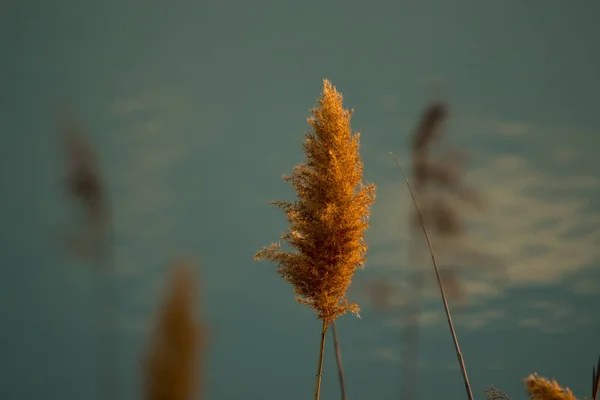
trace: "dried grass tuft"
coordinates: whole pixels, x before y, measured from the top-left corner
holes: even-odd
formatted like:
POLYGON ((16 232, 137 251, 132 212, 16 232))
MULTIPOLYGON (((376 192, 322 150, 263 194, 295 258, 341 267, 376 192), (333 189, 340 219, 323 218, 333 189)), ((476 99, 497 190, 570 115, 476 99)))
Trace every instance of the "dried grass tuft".
POLYGON ((511 400, 511 398, 505 393, 492 385, 488 385, 484 391, 488 400, 511 400))
POLYGON ((279 244, 273 244, 256 253, 255 260, 266 260, 280 264, 277 271, 282 278, 292 284, 298 301, 314 309, 318 317, 328 324, 339 316, 349 311, 357 313, 359 309, 357 305, 346 300, 345 295, 355 271, 364 265, 367 247, 363 240, 364 231, 368 228, 369 209, 375 198, 375 186, 362 184, 363 165, 359 153, 359 133, 353 135, 350 123, 352 112, 344 108, 342 103, 343 97, 328 80, 324 80, 322 97, 318 101, 319 107, 313 109, 309 122, 313 129, 313 133, 308 133, 303 146, 307 159, 306 163, 295 166, 292 176, 284 176, 284 180, 290 182, 298 194, 298 200, 293 202, 282 201, 272 202, 286 213, 291 228, 280 238, 296 251, 290 252, 284 251, 279 244))
POLYGON ((532 373, 525 380, 525 387, 530 399, 533 400, 577 400, 570 389, 561 387, 555 379, 551 381, 538 375, 537 373, 532 373))
POLYGON ((286 251, 276 242, 255 254, 255 260, 267 260, 278 264, 278 275, 293 286, 297 301, 312 308, 322 322, 320 355, 315 394, 315 399, 319 399, 324 343, 328 326, 340 316, 349 311, 358 315, 358 304, 346 300, 346 292, 356 270, 363 267, 366 260, 367 246, 364 242, 364 233, 369 224, 370 207, 375 199, 375 185, 363 185, 363 166, 359 152, 359 133, 352 135, 351 122, 352 111, 343 108, 343 97, 328 80, 324 80, 322 94, 308 121, 314 131, 306 134, 303 146, 306 157, 306 163, 295 166, 291 176, 284 176, 284 180, 291 183, 299 197, 295 202, 279 201, 271 203, 285 211, 289 224, 289 230, 281 236, 281 240, 291 247, 293 251, 286 251))

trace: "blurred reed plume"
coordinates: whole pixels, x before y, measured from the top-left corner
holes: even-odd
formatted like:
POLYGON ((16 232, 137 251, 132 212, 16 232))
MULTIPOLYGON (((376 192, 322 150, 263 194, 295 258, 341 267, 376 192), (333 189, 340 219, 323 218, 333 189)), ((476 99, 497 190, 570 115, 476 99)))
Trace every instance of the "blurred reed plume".
MULTIPOLYGON (((413 236, 418 235, 415 231, 425 230, 438 240, 438 247, 458 246, 458 239, 464 236, 465 228, 456 205, 447 199, 444 194, 456 196, 466 204, 482 210, 483 203, 477 191, 463 183, 462 172, 467 159, 465 153, 456 149, 443 152, 434 152, 436 144, 443 134, 443 125, 449 114, 449 106, 445 102, 434 101, 425 108, 414 134, 411 147, 413 183, 414 194, 419 200, 411 224, 413 236)), ((405 294, 408 298, 404 313, 405 328, 402 339, 403 344, 402 359, 404 398, 410 400, 416 399, 416 387, 418 371, 419 323, 422 307, 422 297, 426 274, 418 268, 408 280, 409 287, 405 294)), ((439 271, 440 286, 444 286, 448 295, 453 299, 464 301, 464 294, 457 271, 442 266, 439 271)), ((411 248, 411 263, 418 263, 414 256, 421 252, 411 248)))
POLYGON ((97 260, 105 257, 108 250, 107 231, 110 220, 109 204, 105 186, 94 150, 90 144, 83 126, 76 122, 72 114, 64 112, 60 120, 60 130, 67 170, 65 186, 67 194, 82 205, 86 215, 86 221, 82 228, 82 232, 79 232, 69 240, 70 249, 76 256, 88 259, 97 260))
POLYGON ((149 400, 190 400, 200 398, 195 396, 202 394, 202 353, 205 347, 206 335, 205 326, 197 323, 195 313, 195 303, 196 299, 194 274, 190 264, 182 260, 177 260, 171 266, 171 277, 162 306, 158 314, 152 338, 148 352, 144 360, 144 399, 149 400))
POLYGON ((556 380, 549 381, 535 373, 528 376, 525 380, 525 387, 530 399, 533 400, 577 400, 569 388, 564 388, 560 386, 556 380))
POLYGON ((110 236, 111 218, 107 193, 94 149, 89 142, 83 126, 78 123, 70 112, 63 112, 59 121, 59 127, 66 163, 65 188, 68 196, 80 204, 85 212, 84 222, 77 232, 70 233, 67 242, 69 252, 78 258, 95 263, 93 282, 95 288, 96 304, 99 324, 97 350, 97 393, 100 399, 118 399, 119 395, 117 377, 117 347, 116 339, 110 337, 117 325, 114 307, 110 301, 116 299, 115 293, 104 293, 103 289, 110 290, 102 285, 102 276, 109 276, 114 269, 110 236))
POLYGON ((306 134, 303 146, 306 157, 306 163, 295 166, 292 175, 282 177, 295 188, 298 198, 295 202, 279 201, 271 203, 284 210, 290 227, 280 238, 295 251, 284 251, 280 245, 275 243, 259 251, 255 256, 255 260, 267 260, 278 264, 277 273, 293 286, 297 301, 312 308, 322 322, 320 351, 314 399, 319 400, 325 339, 328 327, 336 318, 349 311, 357 314, 360 307, 344 298, 355 271, 365 265, 367 247, 363 240, 364 233, 369 224, 370 207, 375 199, 375 185, 363 185, 362 178, 363 167, 359 153, 359 133, 353 135, 350 123, 353 112, 343 108, 343 97, 327 79, 323 81, 323 91, 316 108, 312 109, 312 117, 307 120, 314 131, 306 134))
POLYGON ((419 219, 421 228, 427 244, 432 264, 433 265, 436 277, 447 319, 454 345, 456 353, 466 390, 468 399, 473 400, 473 396, 462 354, 458 341, 451 315, 450 309, 447 300, 442 279, 439 268, 437 264, 432 244, 426 229, 425 222, 417 200, 415 194, 407 177, 394 155, 390 153, 394 159, 403 176, 410 193, 415 209, 419 219))

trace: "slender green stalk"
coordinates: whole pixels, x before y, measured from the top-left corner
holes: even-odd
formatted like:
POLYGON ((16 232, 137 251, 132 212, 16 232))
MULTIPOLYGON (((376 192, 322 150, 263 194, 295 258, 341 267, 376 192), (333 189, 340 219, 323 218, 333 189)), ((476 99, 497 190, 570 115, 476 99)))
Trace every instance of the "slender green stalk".
POLYGON ((334 347, 336 358, 338 370, 339 380, 341 392, 341 396, 342 400, 347 400, 346 390, 345 379, 342 360, 337 331, 336 324, 334 320, 332 323, 332 330, 334 341, 334 347))
POLYGON ((421 213, 415 196, 409 181, 407 177, 395 156, 390 152, 391 155, 401 172, 408 187, 424 234, 429 250, 432 262, 435 272, 449 326, 452 336, 456 353, 463 378, 468 399, 470 400, 474 400, 466 369, 463 357, 460 348, 449 308, 439 270, 435 257, 432 245, 424 223, 423 217, 421 213))
POLYGON ((323 321, 321 335, 320 350, 318 366, 318 369, 316 377, 316 384, 314 400, 319 400, 320 394, 321 383, 324 352, 326 334, 328 326, 326 320, 325 322, 325 318, 323 321))

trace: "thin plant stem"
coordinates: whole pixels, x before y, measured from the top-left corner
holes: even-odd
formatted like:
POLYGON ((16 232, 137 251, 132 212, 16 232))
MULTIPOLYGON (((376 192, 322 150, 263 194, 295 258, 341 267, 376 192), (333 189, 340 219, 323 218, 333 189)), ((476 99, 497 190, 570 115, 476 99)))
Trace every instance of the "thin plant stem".
POLYGON ((597 366, 593 366, 592 383, 592 389, 591 400, 595 400, 599 399, 598 394, 600 390, 600 357, 599 357, 597 362, 597 366))
POLYGON ((113 224, 109 200, 106 193, 103 180, 97 165, 94 149, 90 146, 82 132, 82 127, 77 125, 67 111, 61 118, 61 130, 69 164, 66 186, 70 195, 84 206, 87 212, 87 219, 83 239, 83 256, 96 264, 94 269, 93 284, 96 297, 97 327, 96 388, 98 400, 118 400, 117 379, 117 360, 118 350, 116 342, 116 307, 113 303, 116 299, 110 285, 115 270, 113 248, 113 224))
POLYGON ((409 298, 413 302, 413 306, 405 315, 407 323, 403 335, 403 351, 402 355, 403 375, 402 383, 403 393, 403 399, 408 400, 412 400, 416 399, 418 376, 419 346, 420 318, 422 301, 421 296, 423 278, 421 273, 415 272, 410 290, 411 294, 409 298))
POLYGON ((112 363, 112 371, 109 371, 108 376, 110 380, 108 390, 111 395, 111 399, 119 400, 121 397, 119 379, 119 329, 119 322, 118 313, 120 302, 119 292, 117 283, 114 279, 116 275, 116 258, 114 252, 114 227, 111 218, 109 223, 105 257, 104 258, 106 267, 107 283, 109 290, 109 303, 107 313, 107 326, 111 335, 109 341, 110 348, 108 357, 112 363))
POLYGON ((401 172, 408 187, 417 213, 419 218, 420 224, 428 246, 432 262, 435 272, 443 303, 447 318, 448 323, 452 336, 456 353, 466 389, 468 400, 474 400, 464 361, 460 348, 451 315, 440 274, 435 257, 432 244, 426 229, 423 217, 421 213, 415 196, 409 181, 405 173, 394 154, 390 152, 391 155, 401 172))
POLYGON ((318 368, 316 378, 316 384, 314 400, 319 400, 320 394, 321 383, 324 352, 326 332, 328 327, 327 323, 324 318, 323 320, 321 333, 320 352, 319 357, 318 368))
POLYGON ((113 286, 115 282, 113 280, 116 271, 115 262, 115 256, 113 250, 113 225, 109 215, 106 234, 102 245, 100 257, 96 260, 98 264, 94 278, 96 285, 99 330, 97 347, 98 355, 98 387, 100 400, 112 399, 116 400, 120 399, 118 376, 118 356, 119 352, 118 339, 118 323, 117 312, 118 294, 113 286))
POLYGON ((342 360, 337 331, 336 324, 334 320, 331 325, 332 325, 332 330, 334 342, 334 347, 336 358, 338 370, 339 380, 342 400, 347 400, 345 378, 342 360))

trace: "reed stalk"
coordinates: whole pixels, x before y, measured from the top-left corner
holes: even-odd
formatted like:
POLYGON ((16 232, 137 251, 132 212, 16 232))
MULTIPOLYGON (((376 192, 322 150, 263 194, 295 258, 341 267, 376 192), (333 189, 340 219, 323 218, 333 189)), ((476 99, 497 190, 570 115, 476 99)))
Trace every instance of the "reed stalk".
POLYGON ((332 325, 332 331, 334 342, 334 348, 336 359, 338 371, 340 388, 341 394, 341 400, 347 400, 346 388, 344 370, 342 361, 338 335, 335 321, 333 321, 331 325, 332 325))
POLYGON ((474 400, 473 396, 471 386, 469 381, 463 356, 459 344, 452 319, 443 284, 431 242, 425 226, 424 220, 419 207, 417 200, 407 177, 394 154, 390 152, 391 155, 401 172, 410 192, 413 203, 419 219, 420 225, 428 246, 431 259, 436 276, 436 278, 441 295, 448 323, 452 337, 456 353, 463 379, 468 400, 474 400))

